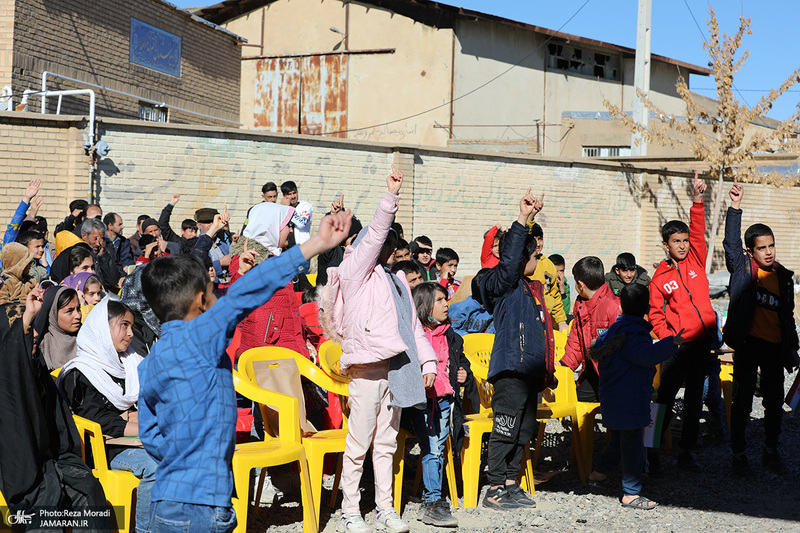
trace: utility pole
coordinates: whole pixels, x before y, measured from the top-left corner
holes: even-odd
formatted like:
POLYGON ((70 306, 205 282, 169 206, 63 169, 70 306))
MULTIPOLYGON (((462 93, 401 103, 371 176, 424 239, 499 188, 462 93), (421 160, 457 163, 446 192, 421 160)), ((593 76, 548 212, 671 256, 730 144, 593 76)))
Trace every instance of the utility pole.
MULTIPOLYGON (((644 127, 648 126, 649 112, 637 94, 639 91, 647 96, 650 88, 651 46, 651 26, 652 0, 638 0, 637 37, 635 60, 633 119, 644 127)), ((647 144, 640 134, 633 133, 631 143, 631 154, 637 156, 647 156, 647 144), (640 141, 637 147, 636 140, 640 141)))

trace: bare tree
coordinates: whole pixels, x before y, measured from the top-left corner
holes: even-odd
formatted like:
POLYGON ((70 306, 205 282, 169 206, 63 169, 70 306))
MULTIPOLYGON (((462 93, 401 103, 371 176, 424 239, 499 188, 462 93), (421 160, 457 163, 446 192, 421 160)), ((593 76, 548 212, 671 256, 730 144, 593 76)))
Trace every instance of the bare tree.
POLYGON ((721 34, 714 10, 710 7, 708 25, 711 37, 703 45, 708 52, 717 90, 716 108, 712 113, 698 104, 683 77, 679 77, 676 88, 686 107, 685 117, 666 113, 639 90, 636 95, 656 117, 645 127, 607 100, 603 101, 613 117, 621 121, 634 133, 638 133, 648 143, 687 149, 709 166, 709 174, 718 180, 712 215, 711 239, 705 268, 710 272, 719 223, 724 178, 732 180, 734 175, 741 181, 784 186, 794 186, 799 180, 777 172, 764 173, 757 168, 756 153, 798 150, 798 143, 795 133, 800 125, 800 105, 794 114, 773 128, 766 125, 762 118, 772 107, 774 101, 796 83, 800 82, 800 68, 794 71, 780 86, 761 98, 755 106, 749 107, 735 99, 734 76, 744 64, 750 53, 746 50, 737 58, 744 34, 751 35, 750 18, 740 17, 740 26, 734 35, 721 34), (763 130, 753 132, 748 126, 758 121, 764 126, 763 130))

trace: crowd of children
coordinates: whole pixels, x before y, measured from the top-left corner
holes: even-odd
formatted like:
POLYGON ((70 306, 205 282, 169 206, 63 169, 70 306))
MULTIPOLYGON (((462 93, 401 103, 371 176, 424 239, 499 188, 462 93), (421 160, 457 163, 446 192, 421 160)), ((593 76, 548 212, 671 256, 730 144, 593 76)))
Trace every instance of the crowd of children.
MULTIPOLYGON (((540 392, 556 385, 555 364, 575 371, 578 402, 599 403, 610 440, 588 476, 591 484, 603 483, 622 462, 622 506, 649 511, 658 505, 642 495, 642 472, 656 478, 663 473, 658 449, 644 447, 643 431, 651 422, 651 402, 667 406, 662 432, 669 427, 676 395, 684 387, 678 466, 698 473, 704 470, 695 457, 703 399, 718 372, 719 323, 710 299, 706 267, 704 184, 695 178, 689 224, 673 219, 660 228, 666 258, 649 277, 630 252, 621 252, 608 272, 598 257, 586 256, 571 263, 572 285, 566 277, 567 262, 562 254, 543 255, 544 230, 535 220, 545 204, 544 196, 522 195, 518 218, 507 227, 496 225, 486 232, 480 254, 481 269, 464 286, 457 278, 460 254, 421 235, 408 241, 395 219, 404 175, 392 167, 385 194, 366 226, 337 197, 313 233, 311 204, 300 200, 295 182, 268 183, 262 188, 263 202, 250 208, 240 235, 229 232, 227 210, 200 209, 175 232, 169 218, 181 195, 173 195, 157 220, 142 214, 131 238, 122 237, 123 218, 84 201, 74 200, 50 247, 47 221, 38 215, 40 180, 30 182, 3 238, 0 337, 6 371, 0 389, 21 408, 9 409, 0 401, 0 425, 32 446, 20 463, 6 444, 0 444, 0 488, 12 510, 54 504, 62 490, 73 504, 103 505, 101 489, 80 460, 76 427, 68 412, 96 421, 108 437, 138 436, 144 448, 108 445, 109 466, 140 477, 135 531, 231 531, 238 522, 230 503, 234 490, 231 463, 238 414, 231 370, 244 350, 260 346, 282 346, 313 360, 322 332, 311 338, 296 293, 303 290, 302 304, 317 306, 323 336, 341 345, 340 371, 349 377, 349 422, 341 476, 342 502, 336 525, 339 533, 368 533, 371 529, 361 513, 361 478, 370 448, 375 490, 375 526, 393 533, 411 529, 393 507, 393 460, 404 409, 420 445, 423 492, 419 521, 433 526, 458 527, 442 488, 447 440, 457 456, 464 441, 464 416, 480 409, 478 391, 462 337, 476 332, 495 335, 488 368, 493 417, 487 452, 487 489, 482 506, 503 511, 536 506, 532 497, 517 484, 523 453, 536 432, 540 392), (316 288, 306 281, 311 259, 318 255, 316 288), (556 361, 556 331, 567 336, 563 356, 556 361), (44 423, 47 435, 32 433, 31 423, 44 423), (60 368, 56 387, 46 373, 60 368), (653 387, 656 365, 661 364, 657 391, 653 387), (39 391, 38 401, 21 387, 39 391)), ((758 381, 765 408, 763 465, 778 473, 784 468, 778 449, 786 371, 799 366, 792 273, 776 261, 774 234, 766 224, 754 224, 741 235, 743 186, 736 181, 730 191, 724 242, 726 265, 731 275, 729 309, 722 339, 735 352, 730 437, 734 475, 751 475, 745 431, 758 381)))

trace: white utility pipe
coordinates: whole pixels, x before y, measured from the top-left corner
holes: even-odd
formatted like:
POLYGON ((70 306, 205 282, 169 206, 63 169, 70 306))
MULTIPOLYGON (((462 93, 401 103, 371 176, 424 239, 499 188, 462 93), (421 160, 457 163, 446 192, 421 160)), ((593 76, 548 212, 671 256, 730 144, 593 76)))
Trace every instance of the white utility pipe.
MULTIPOLYGON (((47 92, 47 77, 50 76, 59 78, 74 83, 100 90, 120 95, 145 102, 160 107, 164 107, 185 113, 209 119, 240 126, 242 123, 199 113, 182 108, 169 105, 162 101, 158 101, 123 92, 99 85, 86 82, 47 71, 42 72, 42 92, 47 92)), ((46 113, 46 99, 44 95, 42 97, 42 113, 46 113)))

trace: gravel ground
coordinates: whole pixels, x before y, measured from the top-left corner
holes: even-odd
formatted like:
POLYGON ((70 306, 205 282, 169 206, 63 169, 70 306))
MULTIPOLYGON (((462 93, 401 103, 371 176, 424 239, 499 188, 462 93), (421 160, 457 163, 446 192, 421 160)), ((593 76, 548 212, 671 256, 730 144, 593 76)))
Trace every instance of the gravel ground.
MULTIPOLYGON (((753 479, 742 480, 730 474, 731 448, 711 434, 708 424, 703 424, 704 444, 695 454, 707 471, 699 475, 677 469, 675 462, 676 452, 661 454, 666 475, 659 479, 644 478, 643 495, 661 503, 657 509, 645 511, 622 508, 619 501, 621 490, 620 472, 613 474, 607 487, 597 488, 582 484, 578 478, 577 469, 568 465, 570 433, 559 421, 548 421, 546 435, 537 471, 554 473, 550 479, 536 485, 536 509, 505 512, 489 510, 482 507, 453 510, 462 531, 497 531, 510 532, 543 531, 571 532, 626 531, 667 533, 672 532, 800 532, 800 489, 797 481, 800 477, 800 418, 786 408, 781 434, 781 450, 785 471, 777 476, 761 466, 763 439, 763 410, 760 400, 756 397, 751 422, 748 427, 749 458, 754 472, 753 479)), ((284 497, 272 504, 250 509, 249 532, 299 533, 303 530, 296 476, 285 470, 272 473, 275 484, 285 492, 284 497)), ((328 476, 324 483, 321 531, 332 533, 336 530, 335 510, 327 507, 334 477, 328 476)), ((413 531, 433 531, 439 529, 427 526, 416 520, 420 499, 404 497, 403 517, 413 531)), ((409 452, 403 495, 411 493, 417 461, 418 446, 409 452)), ((368 513, 373 500, 372 476, 367 470, 362 481, 362 511, 368 513)), ((604 431, 600 423, 595 432, 595 457, 604 448, 604 431)), ((677 443, 680 421, 678 417, 673 425, 673 441, 677 443)), ((792 374, 785 379, 787 391, 794 378, 792 374)))

